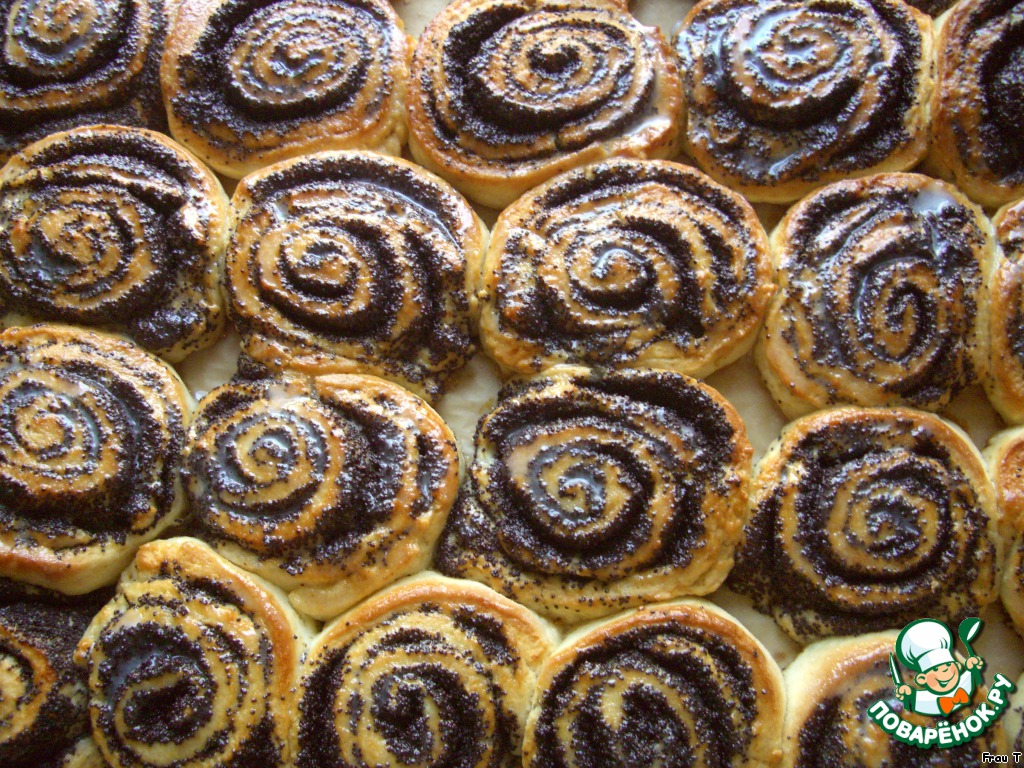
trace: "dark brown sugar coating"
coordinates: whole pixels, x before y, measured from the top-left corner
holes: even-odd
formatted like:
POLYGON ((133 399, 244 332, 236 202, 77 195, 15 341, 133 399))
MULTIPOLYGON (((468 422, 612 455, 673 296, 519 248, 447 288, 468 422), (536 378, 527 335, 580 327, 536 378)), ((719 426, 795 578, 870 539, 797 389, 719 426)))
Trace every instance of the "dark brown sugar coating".
POLYGON ((167 124, 160 93, 159 70, 167 24, 167 8, 161 0, 1 0, 0 5, 0 161, 49 134, 84 125, 112 123, 164 130, 167 124))
POLYGON ((0 302, 9 310, 34 319, 80 324, 127 335, 147 349, 175 362, 216 340, 225 322, 221 287, 227 231, 227 200, 216 177, 189 153, 163 135, 141 129, 108 125, 85 127, 47 137, 14 156, 0 172, 0 302))

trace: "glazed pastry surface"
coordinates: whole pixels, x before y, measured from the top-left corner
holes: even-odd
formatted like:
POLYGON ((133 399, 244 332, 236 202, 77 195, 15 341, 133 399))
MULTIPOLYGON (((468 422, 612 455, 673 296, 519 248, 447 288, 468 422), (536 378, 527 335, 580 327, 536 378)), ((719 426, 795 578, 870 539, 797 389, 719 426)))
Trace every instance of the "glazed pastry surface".
POLYGON ((180 537, 150 543, 140 548, 132 565, 123 573, 115 597, 95 616, 77 648, 76 660, 88 674, 89 708, 93 736, 110 768, 163 768, 174 765, 207 768, 281 768, 294 764, 288 733, 302 653, 312 634, 312 626, 289 608, 285 595, 259 578, 235 567, 198 540, 180 537))
POLYGON ((917 164, 927 151, 929 110, 933 87, 932 58, 932 22, 928 16, 897 0, 855 0, 796 2, 789 0, 703 0, 690 11, 674 41, 685 73, 686 151, 711 176, 756 202, 790 202, 829 182, 878 172, 907 170, 917 164))
POLYGON ((76 324, 128 335, 140 345, 174 363, 197 350, 210 346, 221 333, 225 316, 222 297, 223 255, 227 240, 227 199, 216 177, 190 153, 168 138, 148 130, 106 125, 85 127, 47 137, 23 150, 0 169, 0 323, 5 309, 15 316, 6 318, 6 324, 23 324, 24 318, 76 324))
POLYGON ((937 80, 932 109, 932 141, 928 159, 928 168, 953 181, 971 198, 987 207, 996 207, 1024 196, 1024 138, 1020 130, 1020 105, 1024 96, 1024 40, 1021 33, 1021 15, 1024 5, 1014 0, 971 0, 956 5, 937 20, 936 61, 937 80))
POLYGON ((0 333, 0 515, 0 575, 76 595, 113 583, 142 543, 156 538, 179 519, 184 503, 177 471, 193 399, 171 367, 124 339, 65 326, 43 325, 9 329, 0 333))
POLYGON ((0 3, 0 124, 0 163, 35 140, 79 126, 106 123, 166 130, 167 124, 160 93, 159 69, 167 25, 167 6, 160 0, 5 0, 0 3))
POLYGON ((297 743, 297 768, 345 768, 370 765, 402 765, 417 768, 511 768, 518 765, 523 728, 540 663, 552 651, 554 631, 527 609, 481 585, 447 578, 428 572, 384 590, 326 626, 314 642, 304 664, 299 692, 299 713, 292 731, 297 743))
POLYGON ((802 644, 833 635, 849 635, 900 627, 917 618, 929 617, 955 625, 962 618, 973 616, 997 598, 1002 549, 992 487, 978 451, 959 428, 930 413, 900 408, 879 409, 846 407, 821 411, 791 423, 756 467, 751 496, 752 513, 728 584, 751 598, 758 609, 772 616, 785 632, 802 644))
POLYGON ((421 34, 413 58, 408 105, 411 155, 422 165, 444 177, 477 204, 502 208, 526 191, 563 171, 612 156, 667 157, 674 155, 681 116, 680 76, 670 47, 657 28, 642 26, 620 3, 609 0, 456 0, 440 12, 421 34))
POLYGON ((588 626, 569 636, 543 666, 527 727, 523 765, 527 768, 583 768, 594 765, 661 765, 672 768, 694 765, 761 768, 779 763, 785 698, 782 676, 770 654, 753 635, 724 610, 704 601, 691 600, 646 607, 595 625, 588 626))
POLYGON ((394 384, 375 377, 338 374, 309 379, 294 376, 228 384, 210 393, 200 404, 191 427, 183 461, 183 478, 200 535, 230 560, 289 591, 293 606, 319 620, 332 618, 396 578, 426 568, 456 495, 459 476, 458 450, 450 430, 426 403, 394 384))
POLYGON ((885 174, 854 181, 837 182, 811 195, 790 209, 770 237, 779 289, 769 309, 755 355, 766 384, 783 411, 792 418, 829 405, 848 403, 870 406, 908 405, 928 410, 944 411, 955 396, 984 376, 988 338, 987 274, 996 252, 991 226, 983 212, 948 184, 917 174, 885 174))
POLYGON ((364 152, 319 153, 280 163, 244 178, 232 198, 234 229, 227 255, 228 290, 233 320, 243 339, 243 351, 275 370, 292 369, 315 375, 328 372, 369 373, 392 379, 430 398, 437 398, 473 354, 471 299, 487 230, 465 200, 442 180, 407 161, 364 152))
POLYGON ((564 174, 528 193, 502 213, 492 235, 482 270, 480 335, 485 352, 508 372, 531 373, 563 362, 615 367, 653 366, 703 378, 749 350, 773 289, 767 239, 752 207, 743 199, 691 168, 673 162, 614 159, 564 174))
POLYGON ((182 3, 170 34, 161 74, 171 133, 219 172, 236 179, 274 162, 318 150, 371 149, 398 156, 406 135, 404 103, 411 45, 398 16, 386 0, 187 0, 182 3))
POLYGON ((569 623, 609 614, 619 609, 687 594, 707 594, 718 588, 729 571, 745 517, 751 449, 736 411, 713 389, 681 374, 647 369, 606 372, 563 366, 531 380, 510 384, 478 427, 473 464, 438 551, 436 562, 441 571, 481 581, 547 616, 569 623))

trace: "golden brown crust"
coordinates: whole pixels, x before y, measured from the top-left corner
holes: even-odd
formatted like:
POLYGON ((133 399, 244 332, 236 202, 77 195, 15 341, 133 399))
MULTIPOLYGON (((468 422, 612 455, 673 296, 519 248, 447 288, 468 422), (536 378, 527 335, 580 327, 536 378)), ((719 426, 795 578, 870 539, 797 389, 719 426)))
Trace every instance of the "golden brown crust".
POLYGON ((392 383, 371 376, 331 375, 309 380, 295 376, 222 386, 206 396, 197 409, 183 457, 183 477, 200 534, 228 559, 289 591, 292 604, 305 614, 321 620, 332 618, 389 582, 427 566, 457 491, 460 464, 454 436, 438 415, 423 401, 392 383))
POLYGON ((1006 205, 1000 209, 993 220, 998 245, 991 272, 989 307, 989 357, 988 374, 984 383, 991 403, 1008 422, 1018 424, 1024 421, 1024 200, 1006 205))
POLYGON ((498 405, 481 419, 476 436, 476 451, 469 478, 452 513, 435 562, 443 572, 479 580, 547 616, 571 623, 654 600, 715 591, 731 568, 746 509, 751 448, 739 415, 716 390, 680 374, 643 368, 604 373, 579 367, 557 367, 534 379, 512 384, 500 395, 498 405))
POLYGON ((186 424, 193 406, 188 390, 169 366, 123 339, 64 326, 44 325, 11 329, 0 333, 0 485, 5 490, 0 504, 0 574, 77 595, 114 582, 140 544, 155 538, 177 520, 184 504, 177 473, 186 424))
POLYGON ((243 339, 243 351, 275 370, 290 369, 314 375, 325 373, 369 373, 395 380, 419 394, 437 398, 474 352, 471 330, 473 291, 487 235, 484 225, 465 200, 446 183, 409 162, 365 152, 325 152, 282 162, 248 176, 238 185, 232 200, 235 227, 227 258, 228 289, 233 320, 243 339))
POLYGON ((218 171, 236 179, 269 164, 316 150, 368 149, 399 155, 406 135, 404 103, 412 45, 397 14, 386 0, 187 0, 181 6, 168 39, 160 76, 172 134, 218 171))
POLYGON ((313 631, 288 605, 285 595, 261 579, 231 565, 202 542, 187 537, 152 542, 141 547, 132 566, 122 575, 115 598, 96 616, 79 644, 75 659, 87 669, 93 735, 108 764, 114 768, 145 768, 175 764, 203 766, 245 765, 249 768, 274 768, 292 763, 292 752, 288 732, 302 652, 313 631))
POLYGON ((674 42, 684 71, 684 96, 687 112, 686 147, 699 166, 714 178, 757 202, 789 202, 828 182, 885 171, 903 171, 915 166, 927 151, 930 100, 933 88, 931 18, 898 0, 849 0, 803 3, 790 0, 702 0, 689 12, 674 42))
POLYGON ((984 213, 950 185, 919 174, 882 174, 862 179, 840 182, 813 193, 789 210, 770 238, 779 289, 768 311, 754 357, 771 394, 790 418, 839 402, 868 406, 905 405, 936 411, 944 409, 955 396, 983 375, 987 366, 988 306, 985 288, 996 249, 991 226, 984 213))
POLYGON ((1008 545, 1007 559, 1003 572, 1000 592, 1003 604, 1017 631, 1024 637, 1024 427, 1016 427, 999 433, 992 438, 985 452, 990 474, 994 484, 996 500, 1000 517, 1000 527, 1008 545))
POLYGON ((142 129, 99 124, 52 135, 24 149, 0 170, 0 307, 23 317, 82 325, 127 335, 150 351, 174 362, 213 343, 221 333, 225 317, 221 288, 224 250, 227 242, 228 201, 216 177, 189 152, 161 134, 142 129))
POLYGON ((767 238, 750 204, 692 168, 667 161, 614 159, 563 174, 523 196, 500 215, 485 258, 479 295, 481 309, 480 332, 483 349, 508 372, 531 373, 562 363, 614 366, 651 366, 703 377, 733 361, 749 350, 773 289, 767 238))
POLYGON ((798 642, 900 627, 921 616, 952 622, 977 613, 997 598, 1002 553, 993 490, 979 452, 960 429, 932 414, 904 408, 866 408, 844 407, 814 413, 789 424, 757 466, 752 484, 751 517, 728 584, 753 599, 758 609, 769 615, 798 642))
POLYGON ((102 768, 102 761, 90 760, 90 755, 99 759, 89 734, 85 677, 73 664, 73 654, 78 641, 94 614, 108 597, 106 593, 74 598, 0 578, 0 692, 0 761, 11 768, 102 768))
POLYGON ((313 643, 304 665, 299 697, 299 714, 292 730, 297 749, 297 768, 324 768, 341 765, 451 766, 455 768, 511 768, 518 763, 523 728, 540 663, 552 651, 554 631, 530 611, 482 585, 425 573, 383 591, 326 626, 313 643))
MULTIPOLYGON (((808 647, 785 671, 787 699, 783 768, 887 768, 893 766, 912 768, 927 766, 954 768, 983 765, 982 752, 1005 754, 1006 746, 1002 725, 998 723, 982 736, 955 748, 923 750, 919 747, 903 744, 889 736, 869 718, 867 712, 878 700, 892 704, 895 697, 889 662, 899 633, 894 630, 853 637, 822 640, 808 647)), ((936 720, 904 710, 900 716, 916 725, 933 728, 936 720)), ((953 722, 962 721, 968 710, 952 717, 953 722)))
POLYGON ((937 78, 932 107, 932 141, 927 163, 932 171, 953 182, 971 198, 988 207, 995 207, 1024 196, 1024 141, 1020 129, 1020 105, 1024 99, 1024 62, 1019 27, 1019 16, 1024 5, 1018 0, 966 0, 955 5, 937 20, 936 57, 937 78))
POLYGON ((476 203, 502 208, 524 192, 561 172, 612 156, 667 157, 674 155, 682 115, 679 73, 670 48, 658 29, 643 26, 628 14, 624 4, 605 0, 455 0, 433 19, 420 37, 413 58, 408 105, 411 151, 417 162, 445 178, 476 203))
POLYGON ((578 768, 596 764, 600 756, 619 765, 654 763, 659 755, 670 755, 684 764, 761 768, 779 763, 785 696, 782 674, 767 649, 732 616, 709 602, 689 600, 641 608, 596 625, 590 625, 569 636, 542 667, 527 727, 523 765, 527 768, 578 768))
POLYGON ((3 0, 0 4, 0 50, 4 66, 0 70, 0 163, 31 143, 51 134, 83 125, 108 123, 166 130, 166 118, 161 101, 158 70, 167 24, 165 4, 160 0, 3 0))

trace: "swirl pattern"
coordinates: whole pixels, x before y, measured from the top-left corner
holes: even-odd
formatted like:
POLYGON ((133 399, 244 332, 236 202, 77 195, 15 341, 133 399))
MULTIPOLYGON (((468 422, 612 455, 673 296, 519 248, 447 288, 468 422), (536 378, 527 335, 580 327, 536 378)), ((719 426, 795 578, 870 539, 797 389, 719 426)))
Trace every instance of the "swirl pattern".
POLYGON ((641 609, 568 639, 543 666, 527 726, 523 765, 527 768, 579 768, 608 765, 655 765, 673 768, 696 766, 761 768, 778 763, 784 706, 783 680, 777 665, 760 642, 728 614, 711 604, 696 600, 641 609))
POLYGON ((767 315, 756 358, 768 388, 790 418, 837 402, 869 406, 908 405, 933 411, 943 410, 956 395, 983 375, 986 367, 984 283, 995 249, 991 228, 983 213, 947 184, 914 174, 890 174, 834 184, 812 195, 790 210, 771 237, 779 288, 767 315))
POLYGON ((0 759, 11 768, 102 768, 102 762, 89 736, 86 687, 84 677, 73 663, 73 654, 78 641, 96 610, 105 602, 107 594, 74 599, 0 578, 0 759))
POLYGON ((83 124, 110 123, 164 130, 167 122, 160 96, 159 63, 163 48, 166 22, 163 0, 0 0, 0 162, 33 141, 83 124))
POLYGON ((463 198, 439 179, 406 162, 363 152, 320 153, 279 164, 242 180, 232 200, 237 224, 227 255, 228 286, 235 324, 243 338, 243 349, 255 359, 275 369, 288 368, 310 372, 368 372, 397 380, 416 391, 436 398, 472 354, 470 299, 486 236, 485 227, 463 198))
POLYGON ((766 237, 749 203, 690 168, 665 161, 612 160, 565 174, 520 199, 500 215, 482 269, 480 333, 485 350, 506 370, 530 373, 562 362, 596 365, 654 365, 701 377, 735 360, 749 349, 773 289, 766 237))
POLYGON ((848 407, 819 412, 791 423, 758 466, 754 482, 753 514, 728 584, 754 599, 755 607, 768 614, 798 642, 900 627, 923 615, 952 623, 973 615, 997 598, 996 576, 1001 564, 992 488, 978 452, 962 432, 933 414, 907 409, 865 409, 848 407))
POLYGON ((1018 0, 971 0, 957 5, 941 18, 937 42, 937 85, 932 106, 933 140, 928 162, 935 172, 951 180, 971 198, 987 206, 995 207, 1024 196, 1024 139, 1020 131, 1020 105, 1024 97, 1024 4, 1018 0))
POLYGON ((58 325, 8 329, 0 334, 0 574, 80 595, 115 580, 140 544, 156 537, 177 519, 184 503, 177 478, 179 456, 184 439, 184 424, 191 411, 191 397, 169 366, 120 339, 58 325))
POLYGON ((290 609, 285 598, 261 580, 227 563, 201 542, 185 537, 150 543, 140 548, 134 563, 122 576, 117 595, 96 615, 77 648, 76 660, 87 669, 92 734, 110 768, 164 768, 173 765, 269 768, 292 764, 292 751, 287 734, 303 646, 313 630, 290 609))
POLYGON ((299 697, 299 715, 294 731, 298 746, 296 768, 361 768, 365 766, 398 765, 421 768, 514 768, 518 762, 523 727, 540 661, 551 652, 551 630, 526 609, 481 586, 427 574, 381 593, 326 627, 311 648, 304 665, 299 697))
POLYGON ((443 572, 481 581, 545 615, 572 622, 609 613, 623 607, 685 594, 707 594, 719 587, 731 567, 746 508, 751 449, 738 414, 715 390, 679 374, 646 369, 602 374, 579 368, 554 368, 543 377, 505 389, 497 406, 480 421, 470 479, 450 519, 435 562, 443 572))
POLYGON ((502 208, 522 193, 562 171, 610 156, 665 157, 674 154, 681 109, 680 79, 670 48, 657 29, 642 26, 613 0, 455 0, 431 22, 419 40, 413 59, 409 98, 410 148, 417 161, 447 179, 477 203, 502 208))
POLYGON ((289 598, 300 611, 319 619, 330 619, 390 581, 427 566, 455 498, 459 474, 458 452, 452 433, 436 413, 422 401, 394 384, 369 376, 335 375, 308 381, 296 377, 226 385, 210 393, 199 405, 184 456, 184 480, 201 532, 226 558, 292 592, 289 598))
POLYGON ((189 0, 168 41, 162 73, 172 135, 221 172, 236 179, 273 162, 319 149, 371 149, 399 155, 406 133, 404 103, 411 46, 398 16, 386 0, 189 0))
POLYGON ((1018 427, 999 433, 993 437, 986 451, 990 475, 993 479, 1000 518, 1000 531, 1008 545, 1007 560, 1003 573, 1001 588, 1002 603, 1018 632, 1024 637, 1024 428, 1018 427))
POLYGON ((675 42, 686 76, 683 87, 687 104, 687 149, 704 171, 754 201, 789 202, 830 181, 874 172, 907 170, 923 158, 928 146, 928 106, 933 87, 931 18, 897 0, 703 0, 689 13, 675 42))
POLYGON ((96 327, 129 335, 147 349, 174 362, 214 341, 225 323, 220 286, 223 253, 227 239, 227 200, 215 176, 175 143, 153 132, 116 126, 96 126, 53 135, 19 153, 0 172, 0 304, 29 317, 96 327))
MULTIPOLYGON (((902 743, 886 734, 868 715, 868 709, 883 699, 892 707, 901 707, 894 693, 889 661, 898 633, 889 631, 855 637, 821 641, 810 646, 786 669, 787 711, 782 768, 887 768, 893 766, 912 768, 981 768, 983 753, 1006 754, 1004 735, 1000 724, 959 747, 924 749, 902 743)), ((916 725, 935 727, 935 719, 903 709, 900 716, 916 725)), ((968 708, 949 717, 951 725, 961 721, 972 711, 968 708)))
POLYGON ((991 273, 989 304, 989 347, 987 376, 984 382, 990 401, 1006 421, 1015 424, 1024 423, 1024 200, 1004 206, 993 220, 998 244, 991 273))

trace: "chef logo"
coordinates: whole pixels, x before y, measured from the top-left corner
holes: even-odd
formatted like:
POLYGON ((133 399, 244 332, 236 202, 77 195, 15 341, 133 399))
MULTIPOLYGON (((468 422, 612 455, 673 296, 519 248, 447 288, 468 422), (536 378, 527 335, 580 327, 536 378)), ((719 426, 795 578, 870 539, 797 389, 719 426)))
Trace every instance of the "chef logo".
POLYGON ((901 742, 925 748, 936 747, 942 748, 960 745, 982 734, 1006 709, 1014 684, 1002 675, 996 674, 991 688, 974 709, 967 713, 982 683, 981 672, 985 665, 984 660, 974 652, 971 643, 981 631, 982 623, 978 618, 967 618, 959 625, 958 634, 968 654, 962 662, 954 654, 956 649, 953 633, 944 623, 931 619, 921 619, 910 623, 900 632, 889 660, 898 705, 891 701, 877 701, 868 711, 869 716, 886 732, 901 742), (904 719, 904 711, 941 719, 932 727, 904 719), (907 682, 901 666, 913 673, 907 682), (955 722, 945 721, 953 714, 955 722))

